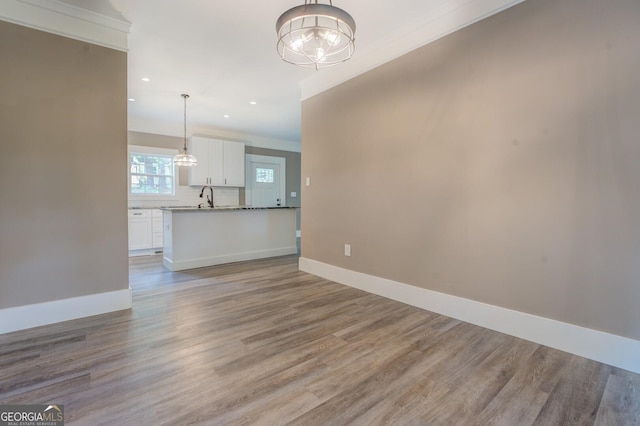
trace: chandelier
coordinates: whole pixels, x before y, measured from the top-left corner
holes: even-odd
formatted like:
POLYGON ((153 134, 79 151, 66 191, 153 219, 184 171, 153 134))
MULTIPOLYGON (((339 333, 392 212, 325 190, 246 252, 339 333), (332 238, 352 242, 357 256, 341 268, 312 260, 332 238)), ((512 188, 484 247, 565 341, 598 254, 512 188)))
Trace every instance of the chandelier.
POLYGON ((318 4, 318 0, 305 0, 305 4, 291 8, 282 14, 277 21, 276 26, 278 37, 277 49, 278 53, 283 60, 298 66, 318 69, 335 65, 348 60, 354 52, 355 31, 356 27, 354 19, 344 10, 333 6, 330 0, 328 4, 318 4))
POLYGON ((189 167, 197 165, 197 160, 195 156, 188 154, 187 149, 187 144, 186 121, 186 101, 189 96, 188 94, 182 94, 184 101, 184 141, 183 150, 181 154, 177 154, 174 158, 174 164, 178 166, 187 166, 189 167))

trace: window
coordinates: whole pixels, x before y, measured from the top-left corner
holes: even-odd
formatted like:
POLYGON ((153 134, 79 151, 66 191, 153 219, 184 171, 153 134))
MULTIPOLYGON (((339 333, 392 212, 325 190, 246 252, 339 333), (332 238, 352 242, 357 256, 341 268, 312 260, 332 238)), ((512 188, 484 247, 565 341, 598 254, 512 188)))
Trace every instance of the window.
POLYGON ((257 166, 256 171, 256 182, 259 183, 273 183, 274 181, 274 169, 268 168, 258 168, 257 166))
POLYGON ((173 197, 175 194, 175 182, 176 178, 173 157, 177 151, 151 147, 133 146, 129 146, 129 192, 130 196, 154 197, 173 197))

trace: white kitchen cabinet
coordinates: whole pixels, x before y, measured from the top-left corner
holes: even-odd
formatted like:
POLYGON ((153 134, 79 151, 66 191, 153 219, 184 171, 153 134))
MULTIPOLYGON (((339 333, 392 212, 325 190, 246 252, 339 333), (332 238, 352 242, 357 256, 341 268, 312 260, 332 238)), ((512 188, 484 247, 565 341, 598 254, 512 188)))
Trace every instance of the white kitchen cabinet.
POLYGON ((224 177, 224 186, 239 187, 245 187, 245 147, 243 143, 224 141, 224 159, 223 163, 224 177))
POLYGON ((163 220, 162 211, 158 209, 154 209, 152 212, 152 249, 159 249, 163 247, 163 220))
MULTIPOLYGON (((193 136, 189 140, 189 153, 197 158, 198 166, 189 167, 189 185, 194 186, 199 186, 212 185, 213 175, 217 173, 224 179, 222 172, 222 167, 214 167, 210 157, 222 157, 223 149, 222 145, 211 143, 210 139, 193 136), (219 152, 213 152, 213 151, 219 148, 219 152)), ((215 175, 215 180, 217 181, 221 178, 215 175)))
POLYGON ((221 187, 244 187, 244 168, 245 164, 244 153, 244 144, 239 142, 225 141, 195 136, 190 138, 189 143, 189 152, 196 157, 199 165, 189 168, 189 186, 203 186, 207 185, 221 187))
POLYGON ((163 248, 163 236, 162 211, 158 209, 130 209, 128 212, 128 238, 130 255, 145 255, 152 254, 163 248))
POLYGON ((128 234, 129 250, 131 251, 135 250, 150 249, 152 244, 152 227, 151 210, 135 209, 133 210, 129 210, 128 215, 128 234))

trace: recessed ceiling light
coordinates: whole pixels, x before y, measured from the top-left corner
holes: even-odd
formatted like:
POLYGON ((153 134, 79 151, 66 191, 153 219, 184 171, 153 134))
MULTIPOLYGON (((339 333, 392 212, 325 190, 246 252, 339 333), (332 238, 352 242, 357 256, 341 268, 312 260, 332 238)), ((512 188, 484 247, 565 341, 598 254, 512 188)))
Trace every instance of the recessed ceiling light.
POLYGON ((256 105, 258 103, 255 101, 250 101, 249 103, 252 105, 256 105))
POLYGON ((150 82, 150 79, 146 77, 144 77, 143 76, 142 81, 146 82, 150 82))
POLYGON ((226 118, 230 118, 231 117, 227 114, 226 114, 222 117, 226 118))
POLYGON ((135 102, 135 99, 133 98, 129 98, 128 101, 133 102, 135 102))

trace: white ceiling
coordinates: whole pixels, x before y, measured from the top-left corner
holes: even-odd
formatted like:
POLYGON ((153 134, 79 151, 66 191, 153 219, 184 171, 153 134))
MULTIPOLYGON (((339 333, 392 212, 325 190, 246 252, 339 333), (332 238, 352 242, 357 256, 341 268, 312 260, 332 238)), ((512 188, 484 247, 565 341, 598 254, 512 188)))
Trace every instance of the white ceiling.
MULTIPOLYGON (((275 23, 280 14, 292 7, 302 4, 300 0, 238 1, 201 0, 64 0, 64 2, 112 17, 130 22, 128 66, 128 96, 136 101, 129 103, 129 130, 137 130, 135 123, 145 122, 144 131, 182 135, 183 107, 182 92, 190 95, 187 106, 188 127, 221 129, 272 138, 299 141, 301 128, 301 83, 337 75, 336 68, 317 71, 300 68, 283 62, 277 55, 275 23), (143 76, 149 78, 149 82, 142 81, 143 76)), ((436 25, 436 18, 444 17, 453 21, 456 14, 468 13, 463 18, 465 25, 486 16, 488 7, 492 12, 522 0, 405 0, 383 1, 361 0, 335 0, 334 5, 349 12, 356 21, 356 49, 353 61, 365 63, 365 56, 374 56, 382 47, 421 27, 431 24, 436 25), (485 3, 479 9, 466 10, 471 3, 485 3)), ((457 24, 451 29, 440 31, 441 35, 463 25, 457 24)), ((365 65, 370 68, 381 61, 377 60, 365 65)), ((352 76, 359 71, 350 70, 352 76)))

